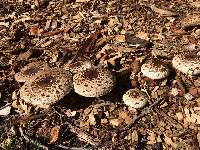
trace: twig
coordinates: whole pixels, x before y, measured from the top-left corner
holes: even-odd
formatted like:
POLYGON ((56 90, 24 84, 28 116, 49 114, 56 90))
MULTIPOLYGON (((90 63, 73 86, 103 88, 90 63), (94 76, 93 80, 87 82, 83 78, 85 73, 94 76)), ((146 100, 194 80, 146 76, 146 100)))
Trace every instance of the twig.
POLYGON ((26 136, 23 132, 22 128, 20 127, 19 126, 19 130, 22 137, 24 137, 24 139, 28 142, 32 143, 33 144, 37 144, 37 146, 45 150, 49 150, 49 148, 48 147, 43 145, 36 141, 32 139, 29 138, 31 137, 26 136))
POLYGON ((150 112, 152 108, 159 104, 159 103, 164 99, 160 98, 152 104, 147 108, 142 111, 141 114, 134 118, 131 123, 126 126, 125 127, 118 130, 120 132, 122 132, 130 128, 134 125, 136 121, 150 112))
POLYGON ((62 145, 58 144, 60 145, 55 145, 55 146, 63 149, 72 150, 87 150, 85 148, 79 147, 81 148, 75 147, 69 147, 62 145))

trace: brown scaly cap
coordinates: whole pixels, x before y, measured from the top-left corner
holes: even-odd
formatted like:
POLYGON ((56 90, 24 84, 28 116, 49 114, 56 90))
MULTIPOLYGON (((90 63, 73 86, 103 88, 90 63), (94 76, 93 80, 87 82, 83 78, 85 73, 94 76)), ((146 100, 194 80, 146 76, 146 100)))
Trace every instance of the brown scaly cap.
POLYGON ((182 53, 177 55, 173 58, 172 63, 173 67, 180 71, 181 72, 188 75, 196 75, 200 74, 200 55, 193 54, 189 53, 185 54, 182 53))
POLYGON ((104 68, 95 68, 91 69, 88 69, 78 73, 74 75, 73 79, 74 89, 77 94, 87 97, 99 97, 104 95, 110 92, 113 88, 115 86, 116 80, 115 76, 113 76, 111 72, 108 70, 104 68))
POLYGON ((138 89, 129 89, 123 96, 123 102, 128 106, 130 106, 134 108, 141 108, 145 106, 147 104, 148 98, 147 94, 143 92, 138 89))
POLYGON ((165 78, 169 75, 170 71, 169 67, 164 62, 157 60, 149 60, 148 62, 144 63, 141 67, 141 71, 143 74, 143 75, 152 79, 161 79, 165 78))
POLYGON ((54 68, 52 69, 46 70, 41 73, 37 75, 28 82, 25 83, 20 89, 20 98, 24 100, 26 102, 33 105, 41 107, 48 105, 50 105, 56 102, 62 98, 67 94, 69 93, 73 86, 72 79, 72 74, 68 71, 63 70, 54 68))
POLYGON ((48 64, 44 62, 40 61, 36 61, 38 62, 32 62, 23 67, 20 71, 21 72, 19 72, 15 74, 15 80, 19 82, 27 82, 25 81, 29 80, 38 73, 47 68, 48 68, 48 64))

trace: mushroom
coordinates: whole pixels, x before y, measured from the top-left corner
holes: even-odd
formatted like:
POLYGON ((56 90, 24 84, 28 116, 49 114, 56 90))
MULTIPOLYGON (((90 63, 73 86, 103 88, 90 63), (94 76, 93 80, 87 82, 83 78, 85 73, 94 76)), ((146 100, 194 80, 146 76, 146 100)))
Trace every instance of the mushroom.
POLYGON ((91 61, 78 61, 73 63, 67 64, 65 64, 64 67, 65 70, 69 70, 70 71, 74 74, 80 71, 86 70, 87 69, 91 69, 93 67, 93 63, 92 65, 91 61))
POLYGON ((197 26, 200 25, 200 16, 198 15, 191 15, 191 14, 187 16, 181 21, 181 25, 183 29, 185 29, 191 27, 197 26))
POLYGON ((151 60, 145 63, 141 66, 141 71, 143 74, 143 75, 152 79, 161 79, 165 78, 169 75, 170 71, 169 67, 168 66, 168 65, 161 61, 157 60, 151 60))
POLYGON ((99 97, 104 95, 110 92, 113 88, 115 86, 116 80, 115 76, 113 76, 111 72, 108 70, 104 68, 102 68, 98 67, 100 68, 95 68, 87 69, 81 72, 76 73, 73 77, 73 83, 75 92, 79 94, 80 95, 87 97, 99 97))
POLYGON ((43 107, 49 106, 49 105, 53 104, 62 98, 67 94, 69 93, 73 86, 72 79, 72 74, 68 71, 67 71, 60 69, 53 68, 51 69, 45 70, 41 73, 37 75, 29 81, 25 82, 25 84, 21 87, 19 91, 20 93, 20 98, 26 102, 36 106, 43 107))
POLYGON ((172 63, 173 67, 180 71, 181 72, 188 75, 196 75, 200 74, 200 55, 193 54, 189 53, 185 54, 182 53, 177 55, 173 58, 172 63))
POLYGON ((15 80, 19 82, 27 82, 25 81, 29 80, 38 73, 47 68, 48 68, 48 67, 47 63, 40 61, 36 61, 38 62, 32 62, 25 66, 19 71, 21 72, 16 73, 15 76, 15 80))
POLYGON ((128 106, 130 106, 134 108, 140 108, 144 107, 147 103, 148 102, 148 98, 147 94, 143 92, 138 89, 129 89, 123 96, 123 102, 128 106))

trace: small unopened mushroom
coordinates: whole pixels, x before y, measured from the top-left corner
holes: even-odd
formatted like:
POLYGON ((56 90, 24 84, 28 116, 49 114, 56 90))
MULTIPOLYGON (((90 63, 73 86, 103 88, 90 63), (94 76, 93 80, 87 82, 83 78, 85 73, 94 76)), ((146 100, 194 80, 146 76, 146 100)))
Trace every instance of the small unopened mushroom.
POLYGON ((15 80, 19 82, 27 82, 25 81, 29 80, 38 73, 47 68, 48 68, 48 64, 44 62, 40 61, 36 61, 38 62, 32 62, 27 65, 20 70, 20 72, 16 73, 15 76, 15 80))
POLYGON ((128 106, 130 106, 134 108, 140 108, 144 107, 147 103, 148 102, 148 98, 147 94, 143 92, 138 89, 129 89, 123 96, 123 102, 128 106))
POLYGON ((73 86, 72 79, 72 74, 68 71, 53 68, 53 69, 46 70, 41 73, 37 75, 29 81, 25 82, 25 83, 20 89, 20 98, 26 102, 36 106, 43 107, 45 107, 54 103, 55 103, 69 93, 73 86))
POLYGON ((76 73, 73 77, 73 81, 74 87, 75 92, 79 94, 80 95, 87 97, 99 97, 104 95, 108 93, 112 90, 115 85, 116 79, 114 75, 108 70, 104 68, 91 68, 93 69, 88 69, 81 72, 76 73))
POLYGON ((169 69, 168 65, 161 61, 157 60, 151 60, 145 63, 141 66, 141 71, 143 74, 143 75, 152 79, 161 79, 165 78, 169 75, 170 71, 170 67, 169 69))
POLYGON ((187 54, 179 54, 174 57, 172 61, 172 64, 174 68, 175 68, 181 72, 188 75, 196 75, 200 74, 200 55, 198 55, 189 53, 187 54))
POLYGON ((200 15, 190 15, 186 16, 181 22, 181 25, 183 29, 185 29, 189 27, 199 26, 200 24, 200 15))
POLYGON ((65 64, 64 67, 65 70, 68 70, 74 74, 78 72, 83 71, 87 69, 91 69, 93 67, 93 63, 92 65, 91 61, 78 61, 76 62, 68 64, 65 64))

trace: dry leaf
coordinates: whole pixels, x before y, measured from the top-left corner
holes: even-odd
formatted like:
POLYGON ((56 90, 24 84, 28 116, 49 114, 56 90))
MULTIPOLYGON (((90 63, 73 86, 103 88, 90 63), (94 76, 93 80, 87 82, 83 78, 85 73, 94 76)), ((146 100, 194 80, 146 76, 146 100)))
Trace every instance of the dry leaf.
POLYGON ((125 42, 125 35, 116 35, 115 38, 117 42, 125 42))
POLYGON ((111 119, 109 120, 110 124, 112 124, 114 126, 119 126, 120 123, 119 119, 111 119))
POLYGON ((118 121, 119 119, 120 123, 120 124, 124 122, 127 124, 130 124, 131 123, 133 119, 128 115, 128 111, 126 111, 119 113, 118 121))
POLYGON ((50 140, 49 144, 51 144, 57 141, 57 140, 59 136, 60 126, 56 126, 52 128, 51 129, 51 134, 50 132, 51 136, 50 134, 50 140))
POLYGON ((159 15, 168 16, 177 16, 177 14, 173 12, 166 10, 158 8, 154 5, 150 5, 150 8, 157 13, 161 14, 159 15))
POLYGON ((191 100, 195 97, 189 93, 185 93, 187 94, 184 94, 184 98, 187 100, 191 100))
POLYGON ((8 106, 2 109, 0 109, 0 115, 4 115, 2 116, 6 115, 9 115, 10 114, 11 106, 8 106))
POLYGON ((171 138, 170 138, 165 135, 164 138, 166 144, 169 145, 170 145, 174 148, 178 147, 177 146, 177 144, 173 142, 171 138))
POLYGON ((182 121, 184 118, 183 114, 181 112, 178 112, 177 114, 176 112, 176 116, 179 121, 182 121))
POLYGON ((34 26, 32 27, 30 27, 29 31, 31 35, 33 35, 37 36, 41 35, 42 29, 41 31, 38 27, 34 26))
POLYGON ((148 129, 147 134, 148 132, 147 141, 148 139, 147 144, 151 144, 149 145, 154 144, 157 142, 156 139, 156 135, 153 131, 149 130, 148 129))
POLYGON ((45 47, 49 46, 52 42, 52 40, 50 40, 46 42, 41 45, 42 48, 45 47))
POLYGON ((195 2, 189 3, 191 6, 199 8, 200 6, 200 2, 196 1, 198 2, 195 2))

